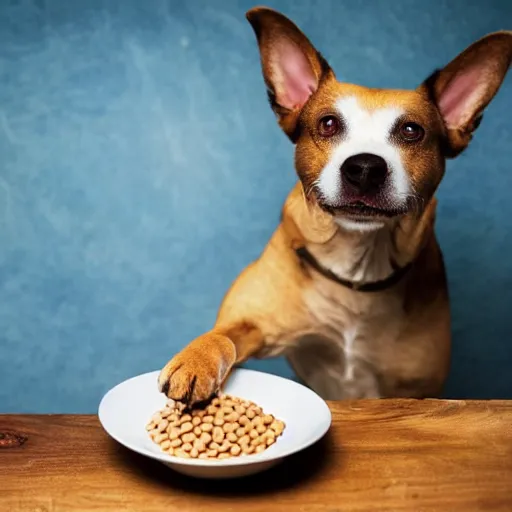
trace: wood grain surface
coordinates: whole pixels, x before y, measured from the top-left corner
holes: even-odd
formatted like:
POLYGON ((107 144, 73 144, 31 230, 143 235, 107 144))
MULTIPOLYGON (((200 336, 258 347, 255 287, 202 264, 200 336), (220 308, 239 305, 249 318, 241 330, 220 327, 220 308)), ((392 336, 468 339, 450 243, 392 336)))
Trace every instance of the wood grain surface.
POLYGON ((332 403, 333 424, 329 433, 320 443, 262 474, 238 480, 217 482, 195 480, 180 476, 159 463, 137 455, 123 448, 105 434, 95 416, 50 416, 10 415, 0 416, 0 512, 151 511, 264 511, 269 509, 288 511, 441 511, 445 512, 512 511, 512 402, 494 401, 485 402, 381 400, 332 403))

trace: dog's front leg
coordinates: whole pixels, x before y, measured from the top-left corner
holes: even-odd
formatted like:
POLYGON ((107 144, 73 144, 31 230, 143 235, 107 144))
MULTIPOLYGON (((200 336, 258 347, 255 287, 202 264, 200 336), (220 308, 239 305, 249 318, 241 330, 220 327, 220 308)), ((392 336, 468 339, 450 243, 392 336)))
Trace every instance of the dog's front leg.
POLYGON ((295 259, 295 254, 284 246, 283 231, 279 229, 259 260, 247 267, 235 281, 223 300, 214 328, 191 342, 164 367, 159 376, 159 387, 168 397, 191 405, 208 399, 219 389, 233 365, 255 356, 273 356, 284 352, 293 340, 297 332, 305 330, 309 322, 302 298, 300 281, 303 275, 295 259))
POLYGON ((235 363, 243 361, 252 355, 261 344, 262 337, 259 329, 246 322, 234 322, 233 324, 215 328, 195 339, 172 359, 162 370, 159 377, 159 389, 170 398, 191 405, 208 399, 217 391, 235 363))

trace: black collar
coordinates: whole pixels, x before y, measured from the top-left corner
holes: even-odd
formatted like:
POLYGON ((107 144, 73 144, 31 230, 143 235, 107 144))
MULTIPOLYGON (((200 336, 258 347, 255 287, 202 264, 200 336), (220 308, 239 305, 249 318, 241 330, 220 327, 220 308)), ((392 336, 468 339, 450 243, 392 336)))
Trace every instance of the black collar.
POLYGON ((410 263, 403 267, 395 267, 395 271, 388 277, 382 280, 371 282, 359 283, 343 279, 328 269, 324 268, 308 250, 306 247, 300 247, 294 251, 304 265, 305 262, 325 277, 346 287, 353 290, 363 292, 373 292, 382 291, 387 289, 398 283, 411 267, 413 265, 410 263))

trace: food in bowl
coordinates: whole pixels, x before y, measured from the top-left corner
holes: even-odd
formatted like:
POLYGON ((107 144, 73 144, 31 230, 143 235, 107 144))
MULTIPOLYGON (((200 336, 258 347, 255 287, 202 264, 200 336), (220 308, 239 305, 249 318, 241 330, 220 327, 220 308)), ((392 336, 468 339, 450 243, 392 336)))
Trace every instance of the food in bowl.
POLYGON ((207 407, 187 410, 180 404, 170 400, 164 408, 153 416, 146 427, 152 440, 165 452, 176 457, 206 459, 223 459, 261 453, 277 441, 285 429, 285 424, 270 414, 266 414, 261 407, 250 401, 228 395, 218 395, 207 407))

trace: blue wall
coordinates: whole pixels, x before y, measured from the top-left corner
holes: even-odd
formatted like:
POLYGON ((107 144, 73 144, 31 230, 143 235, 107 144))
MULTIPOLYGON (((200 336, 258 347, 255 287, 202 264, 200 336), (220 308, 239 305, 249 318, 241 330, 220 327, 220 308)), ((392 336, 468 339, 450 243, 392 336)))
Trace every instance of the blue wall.
MULTIPOLYGON (((0 411, 61 412, 94 412, 103 393, 111 386, 135 374, 160 368, 185 343, 211 326, 223 294, 238 272, 258 255, 278 221, 280 206, 294 179, 292 147, 278 129, 266 101, 254 34, 243 16, 251 1, 77 0, 5 0, 0 3, 0 411)), ((512 301, 511 143, 512 81, 510 76, 488 112, 469 151, 451 165, 441 188, 438 230, 449 272, 454 316, 454 364, 446 395, 453 397, 512 397, 511 305, 512 301)), ((330 61, 340 78, 372 86, 415 87, 423 78, 484 33, 512 26, 512 2, 469 2, 465 0, 409 1, 287 1, 267 3, 293 17, 330 61)), ((292 374, 282 361, 264 361, 249 365, 288 376, 292 374)))

